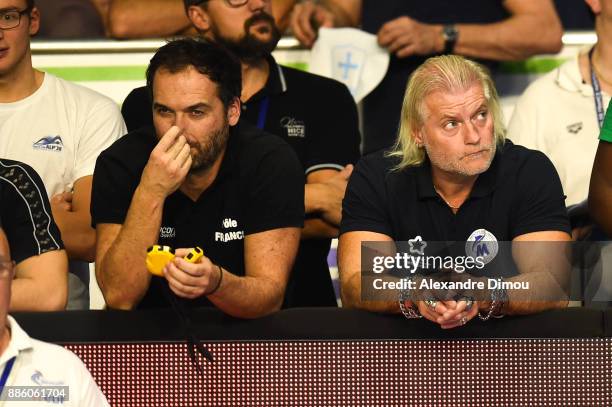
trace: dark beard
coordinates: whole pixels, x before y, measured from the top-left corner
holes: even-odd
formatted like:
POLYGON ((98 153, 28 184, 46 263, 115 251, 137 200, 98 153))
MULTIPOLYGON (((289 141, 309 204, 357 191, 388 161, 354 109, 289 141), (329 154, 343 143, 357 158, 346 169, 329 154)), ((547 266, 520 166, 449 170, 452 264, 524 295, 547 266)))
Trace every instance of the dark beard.
POLYGON ((211 136, 210 141, 205 149, 200 146, 193 146, 198 152, 197 156, 192 156, 192 164, 189 173, 191 174, 204 172, 210 169, 215 162, 226 147, 229 136, 229 125, 226 121, 221 129, 217 130, 211 136))
POLYGON ((244 23, 245 36, 237 41, 226 39, 218 32, 215 26, 211 27, 216 42, 233 52, 242 62, 254 62, 266 57, 271 54, 276 47, 281 37, 281 34, 272 16, 264 12, 252 16, 244 23), (261 21, 268 22, 271 31, 270 40, 265 42, 261 41, 251 34, 251 26, 261 21))

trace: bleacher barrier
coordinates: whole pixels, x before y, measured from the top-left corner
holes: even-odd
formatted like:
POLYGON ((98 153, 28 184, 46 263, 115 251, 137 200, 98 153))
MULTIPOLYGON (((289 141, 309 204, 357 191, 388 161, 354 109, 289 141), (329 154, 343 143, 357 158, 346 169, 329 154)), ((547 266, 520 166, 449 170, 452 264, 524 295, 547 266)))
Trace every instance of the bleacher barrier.
POLYGON ((528 316, 512 317, 483 322, 476 318, 463 327, 445 331, 426 320, 406 320, 398 315, 383 315, 346 309, 291 309, 257 320, 242 320, 231 318, 214 309, 194 310, 192 319, 196 334, 213 354, 214 362, 201 360, 205 375, 200 376, 188 356, 184 333, 175 315, 170 310, 69 312, 40 314, 15 314, 16 319, 33 337, 62 344, 77 354, 86 364, 113 407, 191 406, 479 406, 606 406, 612 403, 612 311, 572 308, 528 316))

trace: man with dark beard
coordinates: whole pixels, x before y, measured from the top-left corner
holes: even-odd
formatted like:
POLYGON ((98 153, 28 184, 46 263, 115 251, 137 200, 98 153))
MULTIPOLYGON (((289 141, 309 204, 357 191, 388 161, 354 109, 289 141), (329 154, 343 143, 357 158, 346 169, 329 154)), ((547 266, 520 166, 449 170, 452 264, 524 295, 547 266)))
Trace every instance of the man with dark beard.
MULTIPOLYGON (((306 221, 302 233, 302 240, 287 292, 286 306, 334 306, 336 301, 327 262, 331 238, 337 236, 341 215, 341 203, 352 166, 359 156, 359 136, 356 106, 347 88, 339 82, 278 65, 271 54, 281 36, 272 18, 270 0, 229 0, 215 1, 185 0, 186 11, 192 23, 205 39, 221 44, 238 56, 242 66, 242 118, 288 142, 297 154, 306 175, 305 195, 306 221)), ((150 100, 145 88, 133 90, 124 103, 122 111, 129 130, 151 122, 150 100)))
POLYGON ((171 42, 159 49, 153 58, 147 71, 147 85, 152 95, 154 128, 146 127, 130 133, 101 154, 96 164, 92 196, 92 218, 97 232, 96 275, 107 304, 112 308, 127 309, 142 307, 168 306, 168 289, 190 306, 214 305, 232 316, 252 318, 268 314, 280 308, 291 267, 297 251, 303 219, 303 178, 297 157, 286 143, 245 124, 238 125, 241 109, 241 72, 239 62, 221 46, 190 39, 171 42), (176 257, 165 266, 162 277, 153 276, 147 272, 145 259, 147 248, 155 244, 174 247, 176 257), (202 247, 205 256, 195 263, 187 261, 189 248, 202 247))

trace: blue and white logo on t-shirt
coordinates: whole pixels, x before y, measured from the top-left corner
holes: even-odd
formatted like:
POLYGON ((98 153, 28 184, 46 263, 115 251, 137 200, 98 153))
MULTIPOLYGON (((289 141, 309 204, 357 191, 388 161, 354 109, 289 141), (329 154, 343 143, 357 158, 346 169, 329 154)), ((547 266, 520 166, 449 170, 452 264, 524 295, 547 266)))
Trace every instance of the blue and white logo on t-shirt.
POLYGON ((33 148, 39 150, 45 150, 61 152, 63 148, 63 143, 61 137, 58 135, 54 136, 50 135, 42 138, 34 143, 33 144, 33 148))

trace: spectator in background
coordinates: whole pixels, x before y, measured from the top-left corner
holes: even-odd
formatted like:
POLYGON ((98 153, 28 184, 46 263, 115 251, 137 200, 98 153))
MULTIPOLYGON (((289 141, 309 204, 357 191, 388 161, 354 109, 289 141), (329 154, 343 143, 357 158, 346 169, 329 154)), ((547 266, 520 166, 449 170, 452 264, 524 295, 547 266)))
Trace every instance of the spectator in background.
POLYGON ((10 311, 46 311, 63 310, 66 305, 68 287, 67 282, 68 262, 58 229, 51 215, 51 210, 48 198, 41 180, 37 173, 29 166, 12 160, 0 159, 0 252, 5 262, 10 258, 16 262, 14 278, 11 284, 13 293, 10 304, 10 311))
MULTIPOLYGON (((8 315, 8 310, 14 311, 12 304, 15 300, 10 293, 17 288, 17 281, 20 281, 18 266, 14 268, 5 244, 5 235, 0 227, 0 371, 7 375, 2 377, 3 397, 3 404, 10 405, 50 405, 100 407, 107 407, 109 404, 81 360, 75 355, 61 346, 42 342, 29 337, 12 317, 8 315), (4 384, 8 382, 12 386, 41 386, 33 389, 42 389, 57 385, 60 392, 60 386, 67 386, 67 391, 59 398, 45 398, 39 402, 20 402, 23 398, 14 402, 9 401, 7 389, 4 384)), ((46 256, 44 262, 52 258, 43 254, 38 257, 46 256)), ((43 296, 39 297, 39 301, 44 300, 43 296)), ((32 171, 28 168, 24 174, 32 171)), ((45 254, 59 253, 56 251, 45 254)))
POLYGON ((32 166, 41 177, 51 201, 53 216, 59 228, 70 260, 68 308, 89 308, 88 288, 89 276, 88 262, 95 258, 95 232, 91 226, 90 203, 92 176, 96 158, 101 151, 126 132, 125 126, 117 105, 111 100, 91 90, 68 82, 49 74, 33 69, 29 38, 37 33, 40 23, 40 14, 33 0, 0 0, 0 135, 0 157, 22 161, 32 166))
POLYGON ((401 102, 406 82, 409 76, 428 56, 443 53, 453 53, 475 58, 490 60, 520 60, 539 53, 551 53, 560 51, 562 28, 551 0, 471 0, 467 1, 445 0, 419 1, 391 0, 330 0, 316 1, 306 0, 295 4, 291 21, 291 27, 294 34, 304 45, 311 47, 316 39, 316 27, 327 27, 360 26, 366 31, 377 35, 379 44, 393 53, 389 69, 383 81, 364 101, 364 153, 387 148, 394 142, 398 129, 401 102))
POLYGON ((252 126, 238 123, 241 112, 241 69, 239 61, 220 46, 190 39, 169 42, 158 50, 147 69, 147 84, 153 97, 154 125, 131 132, 101 154, 96 165, 91 210, 97 234, 97 278, 108 305, 113 308, 130 309, 137 307, 169 307, 168 288, 188 306, 216 306, 231 316, 254 318, 272 313, 281 307, 289 273, 297 251, 304 214, 303 201, 303 176, 296 156, 285 142, 252 126), (145 266, 146 249, 153 244, 173 247, 177 256, 164 267, 163 278, 150 275, 145 266), (188 252, 185 248, 197 247, 204 249, 204 256, 195 264, 184 259, 188 252))
MULTIPOLYGON (((267 0, 245 0, 211 1, 185 0, 185 7, 194 26, 205 38, 226 46, 240 58, 243 72, 242 111, 241 118, 283 139, 290 144, 299 157, 306 177, 305 200, 307 219, 302 234, 302 240, 287 292, 286 306, 335 306, 336 300, 327 262, 331 238, 336 237, 341 215, 341 202, 352 165, 358 159, 360 139, 356 106, 346 86, 336 81, 278 65, 271 54, 281 36, 271 16, 271 2, 267 0)), ((150 95, 144 87, 133 91, 124 102, 122 110, 129 130, 152 122, 150 95)))
POLYGON ((595 158, 590 183, 588 203, 590 213, 596 223, 604 232, 608 237, 612 237, 612 109, 608 107, 603 125, 600 134, 600 139, 595 158))
POLYGON ((612 92, 612 44, 609 39, 612 38, 612 0, 585 0, 595 15, 595 25, 598 41, 595 45, 582 51, 561 66, 530 84, 523 94, 518 100, 508 127, 508 137, 517 144, 544 152, 552 161, 560 177, 566 197, 566 206, 578 204, 587 198, 592 165, 598 142, 597 137, 604 118, 605 108, 609 103, 612 92))
MULTIPOLYGON (((166 37, 178 35, 196 35, 196 30, 189 20, 185 12, 183 0, 110 0, 110 6, 108 24, 109 37, 123 39, 166 37)), ((284 29, 288 23, 287 19, 290 3, 284 0, 272 0, 274 14, 283 17, 276 22, 284 29)))
POLYGON ((569 267, 562 267, 566 254, 555 247, 565 247, 565 243, 546 248, 536 242, 569 242, 569 225, 560 182, 551 163, 542 153, 531 151, 506 140, 497 93, 491 79, 482 66, 458 56, 442 56, 429 59, 411 75, 402 107, 402 121, 396 146, 391 155, 380 152, 364 157, 357 166, 350 180, 343 204, 343 216, 338 251, 343 305, 382 312, 402 312, 409 318, 422 316, 446 329, 463 325, 480 314, 481 319, 507 314, 525 314, 566 306, 569 267), (420 283, 426 276, 414 274, 416 286, 403 291, 399 302, 369 301, 361 295, 368 285, 362 284, 362 271, 373 269, 367 264, 362 264, 363 242, 416 241, 431 242, 462 242, 459 253, 468 254, 465 241, 501 243, 512 241, 511 267, 504 267, 503 256, 494 255, 489 264, 462 274, 462 270, 440 271, 445 281, 468 277, 468 281, 486 281, 487 277, 500 277, 516 282, 529 282, 528 291, 485 285, 486 289, 477 296, 471 293, 459 298, 446 298, 450 290, 442 290, 442 296, 428 297, 420 283))
POLYGON ((108 0, 37 0, 36 4, 41 16, 40 21, 40 28, 36 37, 38 39, 68 39, 77 40, 81 39, 104 38, 106 34, 104 23, 106 5, 102 3, 110 1, 108 0))

